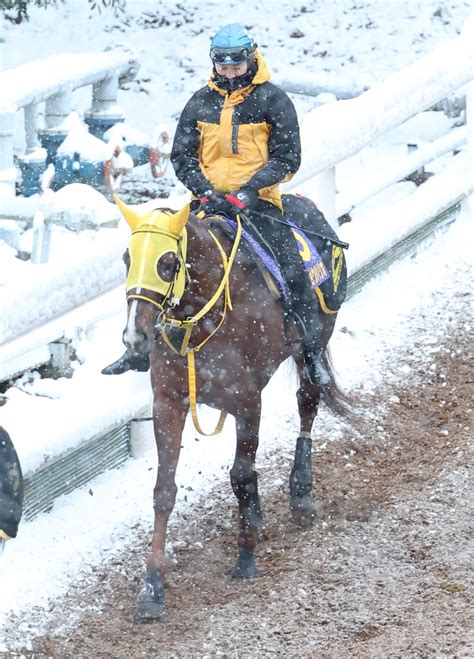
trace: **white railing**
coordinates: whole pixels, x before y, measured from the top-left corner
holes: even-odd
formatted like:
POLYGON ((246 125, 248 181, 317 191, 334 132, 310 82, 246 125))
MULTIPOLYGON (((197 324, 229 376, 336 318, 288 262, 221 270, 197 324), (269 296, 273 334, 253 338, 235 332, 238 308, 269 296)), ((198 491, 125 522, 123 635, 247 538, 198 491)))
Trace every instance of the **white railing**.
MULTIPOLYGON (((472 45, 474 41, 474 20, 469 20, 460 36, 440 45, 431 53, 373 87, 356 98, 332 102, 315 108, 303 122, 301 130, 303 149, 303 159, 301 169, 286 186, 287 190, 300 189, 311 178, 311 196, 333 225, 337 227, 335 169, 337 164, 359 152, 363 148, 385 133, 438 102, 467 84, 466 114, 468 143, 472 144, 473 125, 472 118, 472 88, 474 77, 474 58, 472 45)), ((346 199, 344 203, 345 212, 358 201, 346 199)), ((399 180, 397 171, 385 184, 399 180)), ((470 146, 470 158, 472 163, 472 146, 470 146)))
POLYGON ((140 66, 133 52, 119 45, 115 49, 99 53, 88 53, 55 55, 42 60, 31 62, 16 68, 0 72, 0 88, 2 92, 0 103, 0 182, 13 183, 15 179, 14 160, 15 122, 16 112, 24 107, 25 142, 27 155, 38 148, 38 105, 45 101, 45 130, 55 131, 72 111, 72 92, 81 87, 92 85, 92 101, 89 113, 99 118, 119 114, 120 110, 117 105, 117 94, 120 83, 134 78, 140 66))
MULTIPOLYGON (((399 180, 425 162, 448 150, 454 150, 467 139, 472 145, 472 100, 473 60, 471 43, 466 29, 461 36, 437 48, 434 52, 379 84, 356 99, 339 101, 315 108, 301 128, 304 157, 301 170, 286 187, 307 192, 335 224, 335 218, 392 182, 399 180), (349 195, 335 195, 335 166, 384 133, 468 83, 467 95, 466 127, 460 127, 408 157, 405 164, 392 171, 371 179, 367 186, 349 195), (311 187, 310 193, 303 187, 309 180, 311 187), (318 196, 321 189, 328 194, 318 196)), ((12 341, 10 347, 15 354, 14 338, 52 320, 59 315, 86 301, 84 281, 93 282, 90 298, 114 287, 123 277, 120 239, 101 254, 96 252, 93 259, 82 264, 79 276, 75 276, 71 267, 71 277, 60 278, 67 291, 59 290, 55 282, 55 269, 43 273, 41 281, 34 281, 38 287, 38 298, 26 317, 15 311, 18 300, 31 298, 31 282, 20 282, 12 292, 12 297, 4 300, 4 322, 0 322, 0 343, 12 341), (40 305, 41 290, 47 293, 54 291, 58 304, 40 305), (96 281, 97 273, 101 273, 101 281, 96 281), (76 295, 76 283, 81 293, 76 295)), ((473 190, 472 168, 466 175, 438 184, 434 180, 420 187, 413 197, 418 216, 407 211, 408 199, 401 214, 393 208, 385 217, 377 245, 371 244, 372 252, 388 249, 398 236, 405 236, 410 230, 409 223, 420 223, 420 207, 427 218, 445 210, 473 190)), ((342 237, 351 243, 351 272, 358 270, 371 255, 359 250, 357 223, 349 223, 340 228, 342 237)), ((95 73, 82 73, 81 81, 91 81, 93 77, 103 75, 104 71, 95 61, 95 73)), ((49 87, 45 84, 41 93, 46 94, 49 87)), ((469 152, 472 165, 473 151, 471 146, 469 152)), ((25 92, 21 99, 31 99, 25 92)))

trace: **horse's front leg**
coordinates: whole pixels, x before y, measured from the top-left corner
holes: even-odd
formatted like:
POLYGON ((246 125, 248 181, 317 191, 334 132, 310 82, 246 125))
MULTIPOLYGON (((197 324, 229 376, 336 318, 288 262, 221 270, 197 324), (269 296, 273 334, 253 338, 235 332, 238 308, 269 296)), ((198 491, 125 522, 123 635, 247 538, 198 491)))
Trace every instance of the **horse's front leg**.
POLYGON ((261 403, 259 399, 250 402, 244 406, 245 413, 235 412, 237 441, 235 459, 230 474, 232 487, 238 501, 239 513, 238 558, 231 577, 237 579, 260 576, 255 563, 255 550, 258 532, 262 522, 262 517, 258 492, 258 476, 255 470, 255 459, 258 446, 258 435, 261 411, 261 403))
POLYGON ((165 543, 168 520, 174 507, 177 490, 175 475, 180 452, 182 434, 186 417, 187 409, 181 398, 171 399, 161 392, 155 396, 153 411, 155 437, 158 455, 158 468, 156 484, 154 490, 154 527, 151 550, 147 563, 147 570, 144 584, 138 596, 137 612, 135 617, 138 622, 149 622, 162 619, 164 612, 165 597, 163 579, 166 568, 165 543))

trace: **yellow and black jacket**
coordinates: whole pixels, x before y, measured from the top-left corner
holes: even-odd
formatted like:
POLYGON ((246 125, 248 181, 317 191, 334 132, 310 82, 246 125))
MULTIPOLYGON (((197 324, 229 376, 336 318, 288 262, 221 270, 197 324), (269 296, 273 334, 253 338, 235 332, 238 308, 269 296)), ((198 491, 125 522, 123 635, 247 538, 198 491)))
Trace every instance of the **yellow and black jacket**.
POLYGON ((212 74, 207 86, 196 92, 187 103, 180 117, 173 144, 171 159, 178 179, 197 197, 201 197, 211 187, 220 192, 226 193, 244 187, 259 192, 259 197, 281 207, 279 183, 290 179, 299 168, 301 159, 301 149, 297 114, 292 102, 285 92, 269 82, 270 74, 263 58, 257 50, 257 71, 250 85, 229 93, 217 85, 212 74))

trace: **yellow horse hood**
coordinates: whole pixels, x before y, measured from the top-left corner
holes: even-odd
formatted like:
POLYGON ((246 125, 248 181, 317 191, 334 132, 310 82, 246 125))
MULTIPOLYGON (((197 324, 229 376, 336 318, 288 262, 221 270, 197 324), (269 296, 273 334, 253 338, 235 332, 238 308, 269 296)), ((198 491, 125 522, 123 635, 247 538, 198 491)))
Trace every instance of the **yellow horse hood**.
POLYGON ((115 195, 115 200, 132 231, 132 235, 129 245, 130 264, 126 285, 127 297, 137 297, 147 299, 156 304, 154 300, 146 297, 145 290, 157 293, 174 305, 179 301, 183 294, 186 283, 186 261, 187 235, 185 224, 189 215, 189 204, 177 212, 158 209, 143 216, 137 215, 132 207, 128 206, 115 195))

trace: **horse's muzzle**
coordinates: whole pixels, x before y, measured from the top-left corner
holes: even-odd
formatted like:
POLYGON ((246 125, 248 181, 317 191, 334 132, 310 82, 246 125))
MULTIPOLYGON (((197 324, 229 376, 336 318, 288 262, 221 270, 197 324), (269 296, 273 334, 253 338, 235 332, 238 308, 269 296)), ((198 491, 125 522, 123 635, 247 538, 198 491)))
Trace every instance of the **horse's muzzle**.
POLYGON ((123 342, 126 347, 141 355, 147 355, 150 353, 153 346, 154 338, 148 336, 143 332, 135 330, 130 331, 127 327, 123 334, 123 342))

